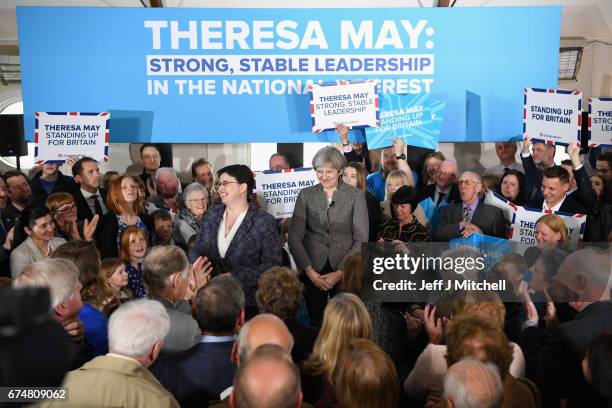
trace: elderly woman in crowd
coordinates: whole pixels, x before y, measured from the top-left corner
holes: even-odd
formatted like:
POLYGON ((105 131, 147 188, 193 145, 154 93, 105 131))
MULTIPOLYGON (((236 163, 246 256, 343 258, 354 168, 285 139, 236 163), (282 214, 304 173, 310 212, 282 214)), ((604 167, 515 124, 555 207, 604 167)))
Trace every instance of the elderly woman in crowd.
POLYGON ((558 246, 567 247, 569 244, 569 236, 567 228, 564 221, 560 216, 553 214, 545 214, 536 221, 535 236, 538 248, 552 248, 558 246))
POLYGON ((257 314, 255 294, 260 275, 269 268, 282 264, 281 247, 276 221, 272 216, 251 202, 254 184, 254 178, 251 169, 244 165, 229 165, 217 171, 221 203, 211 206, 204 216, 202 224, 195 241, 189 252, 189 258, 193 262, 200 256, 207 258, 212 263, 214 275, 230 272, 240 282, 245 293, 245 310, 248 317, 257 314))
POLYGON ((340 176, 346 164, 344 156, 334 147, 324 147, 315 154, 312 163, 320 183, 301 190, 296 201, 289 233, 289 246, 299 270, 304 272, 302 279, 305 285, 305 298, 311 323, 317 326, 321 324, 324 309, 329 297, 335 295, 335 286, 342 278, 342 268, 346 259, 352 252, 359 251, 361 243, 368 241, 368 216, 365 197, 362 191, 343 182, 340 176))
POLYGON ((193 182, 184 189, 183 196, 186 208, 180 210, 174 221, 174 238, 175 242, 185 245, 187 247, 192 237, 198 233, 202 225, 202 220, 209 204, 209 195, 208 191, 203 185, 198 182, 193 182))
POLYGON ((53 251, 62 244, 66 242, 64 238, 54 237, 54 231, 55 227, 49 209, 45 207, 26 207, 22 212, 16 224, 14 234, 13 245, 13 249, 10 255, 10 260, 11 276, 14 278, 20 274, 26 266, 33 263, 50 257, 53 251))
POLYGON ((367 190, 366 171, 363 166, 356 162, 350 162, 344 169, 342 177, 343 182, 364 191, 368 213, 369 227, 369 242, 374 242, 376 239, 378 228, 381 222, 381 212, 380 203, 376 197, 367 190))
POLYGON ((428 229, 419 222, 414 214, 414 212, 418 205, 418 195, 415 188, 407 186, 402 186, 396 191, 391 200, 392 215, 391 219, 382 225, 379 230, 378 239, 386 241, 417 242, 430 241, 431 237, 428 229))
POLYGON ((500 185, 498 193, 516 205, 525 205, 525 193, 524 189, 525 179, 523 173, 517 170, 509 169, 502 176, 500 180, 500 185))
POLYGON ((44 205, 51 211, 53 221, 55 225, 55 229, 54 236, 63 238, 67 241, 79 240, 92 241, 99 218, 97 214, 92 218, 91 223, 86 219, 82 222, 77 221, 77 208, 73 196, 64 192, 58 192, 48 196, 44 205))
POLYGON ((309 358, 302 364, 302 388, 304 395, 304 401, 314 405, 333 395, 333 388, 331 384, 337 364, 341 354, 348 346, 351 340, 359 338, 372 340, 372 324, 368 312, 363 303, 356 295, 348 293, 341 293, 332 299, 326 307, 322 326, 318 337, 315 342, 313 351, 309 358))
POLYGON ((134 177, 127 175, 122 175, 112 182, 106 198, 106 205, 109 211, 102 217, 98 240, 98 245, 101 251, 102 258, 113 257, 118 257, 118 249, 120 242, 121 233, 128 225, 133 225, 142 229, 149 235, 150 227, 152 226, 150 218, 144 211, 144 206, 143 199, 138 190, 138 185, 134 177))

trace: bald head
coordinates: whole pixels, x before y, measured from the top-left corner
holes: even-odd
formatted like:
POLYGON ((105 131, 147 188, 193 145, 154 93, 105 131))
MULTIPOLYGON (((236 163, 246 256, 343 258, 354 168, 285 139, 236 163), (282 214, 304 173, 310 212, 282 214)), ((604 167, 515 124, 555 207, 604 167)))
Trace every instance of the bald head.
POLYGON ((484 364, 478 360, 473 358, 467 358, 456 363, 449 368, 445 377, 444 384, 444 395, 450 407, 459 408, 477 407, 488 408, 499 407, 502 399, 502 382, 497 367, 491 363, 484 364))
POLYGON ((445 160, 440 163, 437 170, 435 178, 437 186, 441 189, 444 190, 450 186, 451 184, 455 182, 457 175, 457 165, 455 161, 449 160, 445 160))
POLYGON ((300 386, 300 377, 298 368, 296 367, 287 351, 279 345, 265 344, 256 349, 247 362, 238 369, 234 383, 234 389, 230 398, 231 407, 238 408, 291 408, 300 406, 302 396, 300 386))
POLYGON ((238 346, 238 363, 243 364, 247 361, 252 353, 260 346, 266 344, 273 344, 282 347, 287 353, 291 352, 293 345, 293 338, 284 322, 276 316, 271 314, 259 314, 245 324, 241 329, 237 340, 238 346))

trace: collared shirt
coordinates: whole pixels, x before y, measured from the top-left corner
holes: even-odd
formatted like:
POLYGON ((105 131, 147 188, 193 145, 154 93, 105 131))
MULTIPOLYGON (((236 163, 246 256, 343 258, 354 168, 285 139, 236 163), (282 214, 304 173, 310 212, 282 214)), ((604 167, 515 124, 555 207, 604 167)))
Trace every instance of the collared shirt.
POLYGON ((450 191, 452 187, 452 185, 447 188, 444 190, 439 189, 439 188, 436 184, 433 200, 435 206, 438 202, 438 200, 440 193, 444 193, 444 195, 441 203, 440 204, 443 202, 447 202, 450 191))
POLYGON ((559 211, 559 210, 562 205, 564 201, 566 196, 564 196, 564 198, 558 203, 554 206, 553 207, 549 207, 545 199, 543 202, 543 203, 542 207, 544 211, 552 212, 556 212, 559 211))
POLYGON ((234 223, 227 236, 225 234, 225 229, 227 214, 227 210, 224 212, 222 221, 220 224, 217 237, 217 243, 219 251, 221 257, 224 258, 232 240, 244 219, 248 210, 248 207, 246 210, 239 214, 234 223))
POLYGON ((494 166, 488 168, 484 171, 483 175, 494 175, 498 177, 502 177, 506 170, 507 169, 516 170, 524 173, 524 169, 521 163, 515 162, 508 165, 504 165, 500 163, 494 166))
POLYGON ((236 335, 222 336, 202 335, 200 341, 200 343, 217 343, 234 341, 238 338, 237 337, 236 335))
POLYGON ((463 203, 462 208, 463 211, 466 207, 469 208, 470 218, 469 216, 470 223, 474 215, 475 210, 478 204, 478 199, 477 199, 471 204, 469 204, 463 203))
POLYGON ((81 187, 80 190, 91 211, 93 215, 97 214, 95 206, 95 204, 91 198, 92 196, 96 195, 98 198, 98 203, 99 201, 101 207, 104 214, 106 214, 107 210, 104 203, 100 193, 99 188, 95 193, 91 193, 85 190, 81 187))

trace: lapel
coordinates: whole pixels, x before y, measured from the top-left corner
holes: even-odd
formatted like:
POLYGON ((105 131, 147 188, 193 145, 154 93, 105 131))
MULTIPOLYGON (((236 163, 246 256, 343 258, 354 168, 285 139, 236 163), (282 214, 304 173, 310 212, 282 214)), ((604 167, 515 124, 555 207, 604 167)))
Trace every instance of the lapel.
MULTIPOLYGON (((478 225, 486 225, 488 221, 484 219, 486 218, 484 214, 485 209, 484 206, 485 205, 483 201, 479 199, 478 203, 471 220, 471 223, 478 225), (476 222, 479 221, 481 222, 476 222)), ((463 206, 463 203, 460 205, 463 206)))
POLYGON ((225 208, 223 204, 215 204, 205 213, 202 225, 207 238, 207 246, 205 243, 206 252, 209 258, 213 258, 217 259, 221 258, 217 243, 217 236, 225 208))
POLYGON ((249 232, 254 223, 254 219, 256 211, 254 204, 250 203, 246 214, 242 222, 230 244, 226 253, 226 259, 229 256, 234 254, 234 251, 238 251, 242 243, 242 241, 249 232))
POLYGON ((82 213, 81 214, 81 218, 85 218, 89 220, 93 218, 93 214, 90 209, 88 204, 79 187, 75 195, 75 202, 77 205, 77 211, 82 213))

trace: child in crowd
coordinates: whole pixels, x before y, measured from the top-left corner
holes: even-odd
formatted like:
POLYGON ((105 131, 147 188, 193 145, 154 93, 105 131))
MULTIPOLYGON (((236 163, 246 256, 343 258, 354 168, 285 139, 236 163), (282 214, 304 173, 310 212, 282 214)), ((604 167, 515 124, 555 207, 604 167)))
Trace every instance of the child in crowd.
POLYGON ((128 283, 128 273, 124 264, 119 258, 107 258, 101 264, 100 275, 101 279, 113 294, 111 297, 107 298, 103 304, 103 312, 107 314, 121 303, 130 299, 133 297, 131 290, 127 287, 128 283))
POLYGON ((148 249, 148 241, 146 232, 142 229, 134 225, 130 225, 125 228, 121 235, 119 251, 119 259, 124 262, 125 268, 128 274, 128 286, 136 298, 141 298, 147 296, 147 291, 144 285, 143 279, 142 264, 143 260, 148 249))

